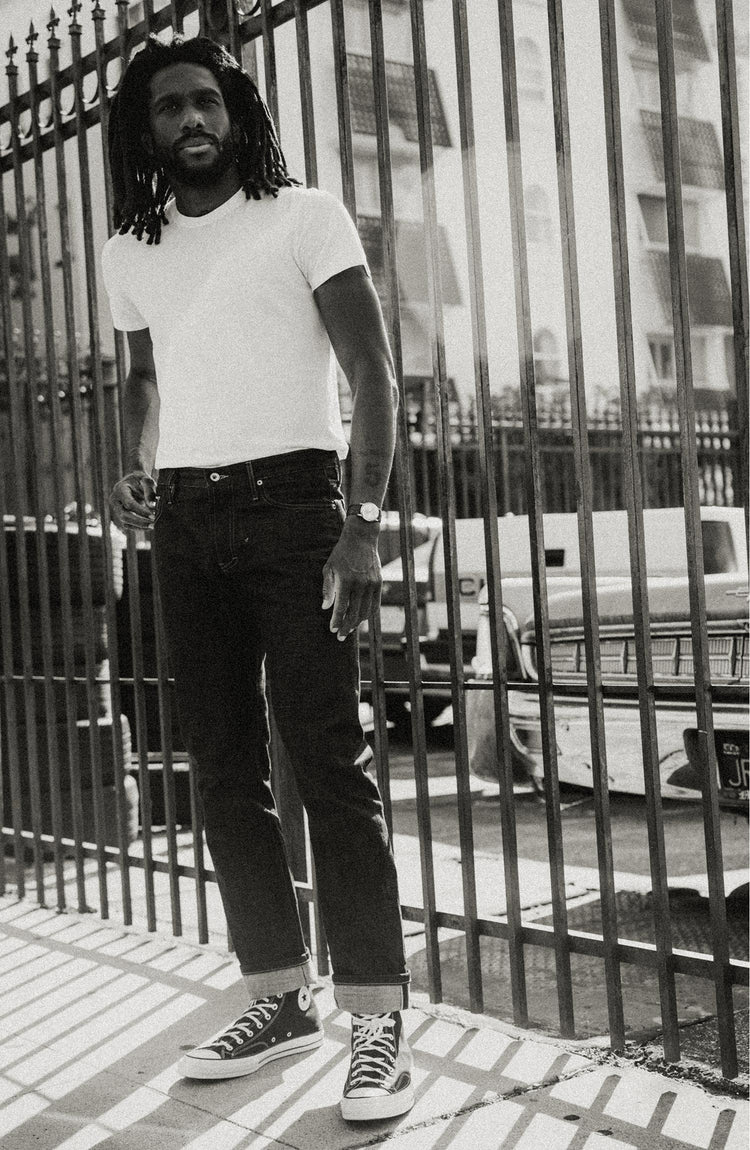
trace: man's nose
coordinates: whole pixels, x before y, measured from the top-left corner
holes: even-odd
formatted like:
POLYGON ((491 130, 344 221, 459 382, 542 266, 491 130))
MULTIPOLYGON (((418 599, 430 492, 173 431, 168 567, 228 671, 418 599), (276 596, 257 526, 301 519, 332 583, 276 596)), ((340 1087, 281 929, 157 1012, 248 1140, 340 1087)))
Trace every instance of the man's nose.
POLYGON ((183 133, 187 130, 194 131, 198 128, 202 128, 206 125, 203 113, 201 109, 195 105, 190 104, 186 104, 183 111, 182 126, 183 133))

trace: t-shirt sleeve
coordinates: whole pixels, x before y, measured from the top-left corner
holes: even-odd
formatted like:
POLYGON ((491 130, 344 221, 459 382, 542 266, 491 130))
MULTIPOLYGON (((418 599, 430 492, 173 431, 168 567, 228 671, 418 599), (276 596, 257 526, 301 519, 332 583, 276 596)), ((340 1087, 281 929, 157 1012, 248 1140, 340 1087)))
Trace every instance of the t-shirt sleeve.
POLYGON ((107 292, 112 319, 115 328, 122 331, 142 330, 149 326, 130 297, 123 279, 121 262, 116 259, 110 242, 108 242, 102 252, 101 262, 103 281, 107 292))
POLYGON ((343 204, 330 194, 314 189, 305 192, 301 211, 299 215, 296 240, 296 257, 298 265, 313 291, 333 276, 349 268, 361 265, 369 272, 366 256, 354 223, 343 204))

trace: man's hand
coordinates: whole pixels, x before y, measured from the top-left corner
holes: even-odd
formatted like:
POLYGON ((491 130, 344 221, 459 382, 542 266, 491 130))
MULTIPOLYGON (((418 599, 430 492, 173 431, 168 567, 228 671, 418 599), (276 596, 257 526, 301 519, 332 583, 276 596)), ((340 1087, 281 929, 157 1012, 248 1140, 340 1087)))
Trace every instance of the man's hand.
POLYGON ((134 471, 120 479, 113 488, 109 500, 110 513, 117 526, 127 530, 149 529, 153 526, 156 510, 155 483, 150 475, 142 471, 134 471))
POLYGON ((368 617, 371 607, 378 604, 382 582, 381 567, 377 549, 379 529, 379 524, 368 524, 352 518, 346 520, 340 538, 323 569, 323 610, 333 607, 329 629, 342 641, 368 617))

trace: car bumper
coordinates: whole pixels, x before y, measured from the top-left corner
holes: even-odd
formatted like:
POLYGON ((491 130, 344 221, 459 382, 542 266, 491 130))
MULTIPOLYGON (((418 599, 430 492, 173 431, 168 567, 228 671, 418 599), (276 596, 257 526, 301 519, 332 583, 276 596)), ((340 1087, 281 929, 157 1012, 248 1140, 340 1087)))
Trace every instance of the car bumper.
MULTIPOLYGON (((637 702, 604 701, 605 739, 608 784, 611 791, 641 795, 645 792, 640 716, 637 702)), ((696 726, 696 710, 683 704, 660 703, 656 705, 658 762, 662 798, 696 800, 700 793, 695 785, 684 785, 691 777, 689 757, 685 747, 685 732, 696 726)), ((593 786, 593 775, 588 704, 585 698, 572 700, 559 697, 555 699, 555 724, 559 781, 563 783, 589 788, 593 786)), ((480 777, 496 779, 498 774, 493 694, 491 690, 471 691, 467 697, 467 722, 471 771, 480 777)), ((526 751, 536 776, 542 778, 544 770, 538 700, 536 694, 509 690, 508 695, 511 735, 526 751)), ((717 733, 747 727, 748 709, 742 705, 724 705, 713 708, 714 726, 717 733)), ((742 799, 730 805, 742 806, 742 799)))

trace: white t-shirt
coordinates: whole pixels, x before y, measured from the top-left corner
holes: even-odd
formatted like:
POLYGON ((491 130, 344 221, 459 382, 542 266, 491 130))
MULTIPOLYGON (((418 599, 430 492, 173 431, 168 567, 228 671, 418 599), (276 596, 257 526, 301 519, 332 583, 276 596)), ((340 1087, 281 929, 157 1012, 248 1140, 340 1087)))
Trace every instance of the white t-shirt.
POLYGON ((129 234, 111 236, 102 252, 102 267, 114 324, 121 331, 150 328, 160 397, 158 468, 223 465, 308 448, 335 450, 342 459, 348 451, 341 424, 334 354, 312 292, 329 278, 350 267, 368 264, 354 224, 340 201, 316 189, 282 188, 276 198, 247 199, 242 189, 215 210, 199 217, 183 217, 171 202, 158 246, 129 234))

